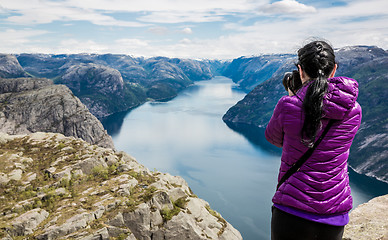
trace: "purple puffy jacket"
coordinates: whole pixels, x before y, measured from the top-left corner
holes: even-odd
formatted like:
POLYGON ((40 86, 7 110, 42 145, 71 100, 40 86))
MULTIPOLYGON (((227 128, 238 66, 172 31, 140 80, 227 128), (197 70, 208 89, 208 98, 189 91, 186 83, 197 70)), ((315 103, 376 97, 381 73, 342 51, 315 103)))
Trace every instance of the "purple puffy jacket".
MULTIPOLYGON (((318 138, 330 119, 337 119, 312 155, 297 172, 292 175, 276 192, 272 200, 276 204, 295 208, 310 213, 321 215, 333 215, 346 213, 352 209, 352 200, 348 174, 347 163, 350 147, 361 122, 361 107, 356 101, 358 94, 358 84, 355 80, 344 77, 335 77, 328 80, 328 90, 324 100, 322 127, 317 136, 318 138)), ((269 142, 279 147, 283 147, 279 175, 279 181, 285 173, 308 149, 301 141, 300 133, 303 123, 304 116, 301 99, 304 99, 308 84, 298 91, 297 96, 283 96, 277 103, 271 119, 266 128, 265 135, 269 142)))

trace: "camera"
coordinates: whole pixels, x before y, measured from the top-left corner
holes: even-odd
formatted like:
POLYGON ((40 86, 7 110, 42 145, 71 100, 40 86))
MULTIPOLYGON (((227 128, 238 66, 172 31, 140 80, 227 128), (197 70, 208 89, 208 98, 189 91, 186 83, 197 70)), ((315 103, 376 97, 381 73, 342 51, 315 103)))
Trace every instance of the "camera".
POLYGON ((302 86, 302 82, 300 76, 299 71, 295 70, 291 72, 286 72, 283 78, 283 85, 285 88, 287 92, 289 88, 293 93, 294 93, 299 90, 302 86))

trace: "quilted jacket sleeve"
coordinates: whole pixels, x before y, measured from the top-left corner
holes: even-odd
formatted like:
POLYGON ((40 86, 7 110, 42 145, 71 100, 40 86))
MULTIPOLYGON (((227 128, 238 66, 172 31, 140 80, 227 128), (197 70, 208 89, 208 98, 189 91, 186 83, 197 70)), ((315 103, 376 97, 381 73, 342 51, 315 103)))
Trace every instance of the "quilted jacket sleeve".
POLYGON ((282 147, 283 145, 283 139, 284 135, 283 126, 283 112, 282 114, 284 103, 286 96, 280 99, 277 104, 275 108, 272 116, 266 128, 265 132, 265 136, 268 142, 278 147, 282 147))

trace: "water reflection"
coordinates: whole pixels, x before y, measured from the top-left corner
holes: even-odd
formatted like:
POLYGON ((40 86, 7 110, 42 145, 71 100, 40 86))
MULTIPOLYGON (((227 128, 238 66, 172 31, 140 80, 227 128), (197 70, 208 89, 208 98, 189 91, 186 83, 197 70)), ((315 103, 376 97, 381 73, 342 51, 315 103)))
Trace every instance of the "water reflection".
MULTIPOLYGON (((112 134, 115 145, 117 149, 126 151, 151 170, 155 169, 175 175, 180 175, 187 181, 195 194, 209 202, 212 208, 220 212, 225 219, 241 232, 245 240, 270 239, 270 217, 271 199, 275 189, 280 161, 279 149, 268 144, 263 138, 263 132, 257 132, 246 130, 246 133, 241 134, 229 128, 222 120, 223 114, 238 101, 242 99, 246 93, 233 88, 233 84, 230 79, 220 77, 209 81, 200 82, 184 91, 176 98, 168 102, 157 102, 147 103, 125 115, 119 115, 117 124, 114 119, 110 119, 114 126, 112 134)), ((381 189, 372 194, 361 187, 357 188, 358 183, 354 183, 354 198, 356 203, 365 202, 381 189)), ((374 183, 368 183, 369 188, 373 188, 374 183)), ((106 121, 105 126, 109 128, 106 121)))
POLYGON ((117 135, 119 133, 124 122, 124 119, 127 115, 132 109, 127 111, 116 113, 102 120, 101 121, 107 131, 109 135, 113 137, 117 135))

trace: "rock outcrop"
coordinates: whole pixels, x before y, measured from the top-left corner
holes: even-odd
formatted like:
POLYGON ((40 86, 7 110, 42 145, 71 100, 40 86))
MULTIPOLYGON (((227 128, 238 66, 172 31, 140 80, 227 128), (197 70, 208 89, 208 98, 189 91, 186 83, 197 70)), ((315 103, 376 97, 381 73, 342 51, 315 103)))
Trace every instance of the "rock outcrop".
POLYGON ((18 78, 16 79, 0 79, 0 131, 9 134, 26 134, 34 132, 50 132, 61 133, 67 136, 72 136, 80 138, 90 143, 105 147, 115 148, 111 138, 104 129, 101 123, 96 119, 73 93, 66 86, 60 85, 53 85, 51 80, 46 79, 24 78, 18 78))
POLYGON ((350 220, 349 224, 345 227, 345 231, 343 237, 344 240, 388 240, 388 213, 387 209, 388 203, 388 194, 383 196, 377 197, 359 206, 350 213, 350 220))
POLYGON ((23 77, 27 77, 28 75, 23 69, 14 55, 4 54, 0 54, 0 78, 12 78, 23 77))
POLYGON ((89 144, 79 139, 52 133, 32 133, 34 134, 13 136, 0 133, 0 184, 1 188, 0 205, 0 238, 5 239, 23 238, 28 239, 144 239, 222 239, 227 240, 242 239, 240 233, 224 220, 221 215, 210 208, 208 203, 196 197, 182 178, 150 171, 124 152, 119 152, 89 144))

